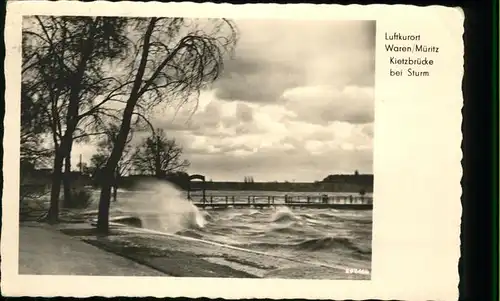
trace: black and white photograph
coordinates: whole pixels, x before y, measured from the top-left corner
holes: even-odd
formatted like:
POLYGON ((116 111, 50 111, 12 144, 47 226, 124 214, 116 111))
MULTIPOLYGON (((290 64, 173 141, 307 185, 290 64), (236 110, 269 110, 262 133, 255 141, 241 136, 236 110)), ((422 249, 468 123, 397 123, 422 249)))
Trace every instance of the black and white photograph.
POLYGON ((9 296, 129 297, 252 298, 289 299, 353 299, 443 300, 456 299, 460 253, 462 132, 463 16, 457 8, 397 6, 285 5, 265 4, 251 5, 135 2, 19 1, 7 5, 6 21, 4 171, 1 246, 2 292, 9 296))
POLYGON ((94 275, 161 275, 179 277, 283 278, 313 279, 370 279, 373 196, 373 153, 375 21, 343 21, 203 19, 164 17, 139 18, 88 16, 28 16, 23 18, 20 172, 20 244, 19 273, 25 274, 94 275))

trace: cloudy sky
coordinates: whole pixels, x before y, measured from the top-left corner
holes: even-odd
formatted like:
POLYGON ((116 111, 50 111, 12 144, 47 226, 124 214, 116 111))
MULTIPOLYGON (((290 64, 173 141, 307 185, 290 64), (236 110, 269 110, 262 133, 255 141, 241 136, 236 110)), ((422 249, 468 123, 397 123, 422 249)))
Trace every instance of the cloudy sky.
MULTIPOLYGON (((215 84, 212 90, 201 92, 198 109, 194 114, 189 110, 182 110, 175 114, 167 110, 157 114, 153 125, 163 128, 170 137, 175 137, 185 150, 185 158, 192 161, 188 173, 201 173, 214 180, 229 180, 242 181, 245 176, 253 176, 256 181, 311 181, 320 180, 331 173, 371 173, 373 160, 374 79, 375 44, 375 21, 264 21, 246 20, 237 22, 240 38, 234 59, 226 63, 224 74, 215 84)), ((86 162, 93 152, 91 146, 81 146, 73 152, 76 157, 82 154, 86 162)))

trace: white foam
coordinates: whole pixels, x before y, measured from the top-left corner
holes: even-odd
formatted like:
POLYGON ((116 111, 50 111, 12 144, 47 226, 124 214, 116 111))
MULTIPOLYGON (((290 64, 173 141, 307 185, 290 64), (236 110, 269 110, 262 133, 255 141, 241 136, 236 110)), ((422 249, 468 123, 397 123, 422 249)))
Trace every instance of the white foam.
POLYGON ((173 233, 191 228, 201 228, 205 226, 206 221, 200 210, 183 196, 183 192, 179 190, 167 182, 155 180, 142 181, 139 185, 140 189, 130 193, 127 197, 114 204, 115 208, 123 212, 129 213, 141 219, 144 228, 158 230, 164 232, 173 233))
POLYGON ((264 252, 247 249, 242 248, 220 243, 208 240, 200 239, 191 237, 183 236, 171 233, 168 233, 150 229, 142 228, 136 228, 130 232, 139 233, 143 233, 154 234, 164 236, 174 237, 179 239, 204 243, 219 247, 250 253, 256 254, 268 257, 273 257, 281 259, 295 262, 308 265, 312 265, 334 269, 346 270, 345 266, 326 264, 318 262, 306 261, 302 261, 297 259, 264 252))

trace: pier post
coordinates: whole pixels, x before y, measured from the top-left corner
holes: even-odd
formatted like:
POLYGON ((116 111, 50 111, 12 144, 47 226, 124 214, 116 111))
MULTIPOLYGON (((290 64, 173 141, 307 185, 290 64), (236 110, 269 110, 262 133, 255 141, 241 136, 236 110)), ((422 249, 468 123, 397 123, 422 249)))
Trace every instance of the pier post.
POLYGON ((247 199, 248 205, 246 206, 242 203, 243 199, 239 196, 236 203, 236 195, 207 195, 197 200, 191 195, 192 198, 195 205, 201 208, 208 208, 221 209, 228 208, 231 203, 237 207, 246 207, 251 205, 256 208, 263 208, 276 204, 275 199, 277 198, 279 204, 283 204, 281 199, 284 199, 284 203, 291 208, 301 207, 324 208, 336 207, 337 203, 340 208, 346 207, 347 208, 356 207, 355 210, 369 210, 370 207, 360 205, 373 205, 373 197, 371 196, 353 194, 331 195, 318 193, 320 194, 293 196, 295 195, 279 195, 275 196, 271 195, 247 195, 247 199))
POLYGON ((202 194, 204 202, 203 200, 203 203, 205 203, 206 199, 206 192, 204 188, 203 189, 202 194))
POLYGON ((322 202, 323 204, 327 204, 328 202, 328 195, 324 194, 322 197, 322 202))

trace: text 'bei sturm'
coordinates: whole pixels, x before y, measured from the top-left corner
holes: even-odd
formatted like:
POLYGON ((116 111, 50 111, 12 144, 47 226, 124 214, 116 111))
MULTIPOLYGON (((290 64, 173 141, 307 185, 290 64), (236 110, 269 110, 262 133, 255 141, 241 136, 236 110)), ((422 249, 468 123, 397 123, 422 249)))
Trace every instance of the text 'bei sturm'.
POLYGON ((434 45, 414 43, 416 41, 421 41, 421 35, 394 33, 393 34, 385 33, 385 41, 392 41, 384 44, 385 53, 386 52, 396 55, 389 57, 389 75, 392 77, 400 77, 404 76, 411 77, 429 77, 431 74, 430 69, 435 63, 434 59, 427 56, 428 55, 439 53, 440 48, 434 45), (404 56, 398 56, 399 53, 404 53, 404 56), (417 55, 412 56, 413 52, 417 55))

